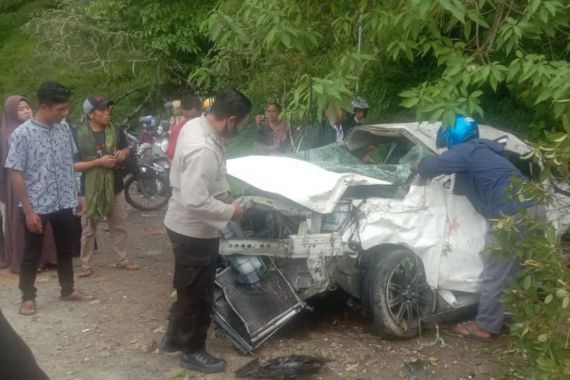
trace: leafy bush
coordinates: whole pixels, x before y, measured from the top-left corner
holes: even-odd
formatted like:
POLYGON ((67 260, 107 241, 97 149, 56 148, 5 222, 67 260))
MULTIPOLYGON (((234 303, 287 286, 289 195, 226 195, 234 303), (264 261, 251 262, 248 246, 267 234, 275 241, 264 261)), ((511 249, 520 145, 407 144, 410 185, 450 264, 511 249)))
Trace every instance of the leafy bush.
MULTIPOLYGON (((532 364, 529 366, 515 366, 511 368, 512 374, 522 378, 551 379, 570 379, 570 287, 569 252, 563 252, 560 243, 560 235, 566 231, 556 230, 552 224, 545 225, 543 221, 526 215, 521 222, 517 223, 514 217, 503 218, 495 223, 498 233, 498 243, 495 249, 519 256, 523 268, 518 279, 504 294, 504 298, 516 322, 511 330, 511 334, 524 356, 532 364), (525 231, 523 239, 519 238, 521 227, 525 231)), ((570 133, 551 135, 547 143, 539 145, 531 156, 542 161, 545 166, 542 177, 568 189, 570 162, 570 133)), ((527 199, 532 198, 548 207, 551 212, 567 218, 569 206, 568 201, 552 193, 551 182, 525 184, 517 196, 527 199)))

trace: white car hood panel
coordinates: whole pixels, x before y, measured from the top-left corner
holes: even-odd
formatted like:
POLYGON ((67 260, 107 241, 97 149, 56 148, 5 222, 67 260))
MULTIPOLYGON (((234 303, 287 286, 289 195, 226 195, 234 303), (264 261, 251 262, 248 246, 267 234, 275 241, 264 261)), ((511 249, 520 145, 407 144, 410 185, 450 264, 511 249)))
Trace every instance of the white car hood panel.
POLYGON ((226 161, 228 174, 261 190, 277 194, 319 213, 331 213, 347 188, 351 186, 362 185, 388 185, 388 182, 352 173, 337 173, 328 171, 308 162, 291 158, 274 156, 247 156, 226 161))

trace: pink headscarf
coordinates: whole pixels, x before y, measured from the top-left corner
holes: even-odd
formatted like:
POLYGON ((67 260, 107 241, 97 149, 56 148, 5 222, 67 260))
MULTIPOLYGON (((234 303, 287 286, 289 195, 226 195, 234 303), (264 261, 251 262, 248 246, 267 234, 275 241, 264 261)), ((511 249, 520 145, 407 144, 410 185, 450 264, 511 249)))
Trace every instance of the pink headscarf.
POLYGON ((18 118, 18 108, 20 101, 24 100, 29 103, 29 102, 24 96, 15 95, 7 98, 5 102, 0 129, 0 163, 2 166, 0 172, 0 184, 4 182, 5 178, 4 177, 5 171, 3 167, 5 163, 7 155, 8 155, 9 141, 11 135, 14 131, 22 122, 18 118))

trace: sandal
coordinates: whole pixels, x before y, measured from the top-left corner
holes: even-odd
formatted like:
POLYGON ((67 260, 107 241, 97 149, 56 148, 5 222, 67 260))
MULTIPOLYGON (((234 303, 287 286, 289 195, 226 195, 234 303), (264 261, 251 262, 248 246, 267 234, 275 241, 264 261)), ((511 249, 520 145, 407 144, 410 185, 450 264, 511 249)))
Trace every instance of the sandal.
POLYGON ((130 271, 134 270, 138 270, 141 268, 138 265, 130 261, 126 261, 118 263, 112 265, 112 268, 126 270, 130 270, 130 271))
POLYGON ((480 328, 475 322, 471 321, 470 322, 466 322, 458 324, 453 330, 460 336, 464 338, 470 338, 480 340, 487 341, 493 338, 493 334, 480 328))
POLYGON ((89 277, 94 275, 95 273, 93 269, 94 268, 82 268, 80 272, 78 273, 78 277, 89 277))
POLYGON ((74 291, 74 292, 67 296, 60 296, 60 300, 64 301, 73 302, 85 302, 90 301, 94 299, 94 297, 78 291, 74 291))
POLYGON ((37 310, 35 301, 33 300, 28 300, 22 302, 19 309, 19 314, 27 316, 35 315, 37 310))

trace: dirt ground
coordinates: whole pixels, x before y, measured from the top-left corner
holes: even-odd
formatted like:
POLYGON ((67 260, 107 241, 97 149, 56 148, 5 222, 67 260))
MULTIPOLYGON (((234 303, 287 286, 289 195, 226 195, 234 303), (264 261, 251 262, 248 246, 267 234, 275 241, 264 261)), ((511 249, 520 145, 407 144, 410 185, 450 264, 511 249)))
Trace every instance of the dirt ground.
MULTIPOLYGON (((165 329, 166 319, 173 292, 171 288, 173 259, 167 238, 162 227, 163 212, 147 213, 129 209, 131 257, 143 267, 138 272, 127 272, 109 268, 114 259, 107 234, 102 229, 99 233, 99 252, 95 257, 97 276, 85 279, 77 279, 77 289, 96 295, 96 300, 85 304, 71 304, 58 301, 59 290, 56 271, 42 272, 38 278, 38 314, 28 318, 17 314, 20 296, 17 286, 17 277, 4 270, 0 271, 0 307, 13 326, 31 347, 40 365, 52 379, 112 380, 119 379, 234 379, 234 371, 252 359, 237 352, 219 328, 212 327, 209 336, 209 350, 227 359, 228 367, 225 373, 205 376, 178 368, 178 354, 161 354, 155 348, 165 329)), ((345 305, 334 301, 315 306, 314 311, 302 313, 260 349, 257 356, 263 360, 290 354, 322 355, 333 360, 313 379, 487 379, 502 375, 501 362, 508 359, 508 339, 502 336, 490 343, 467 341, 452 335, 449 326, 440 326, 438 335, 436 331, 424 331, 422 338, 403 341, 386 341, 376 337, 365 319, 345 305)))

